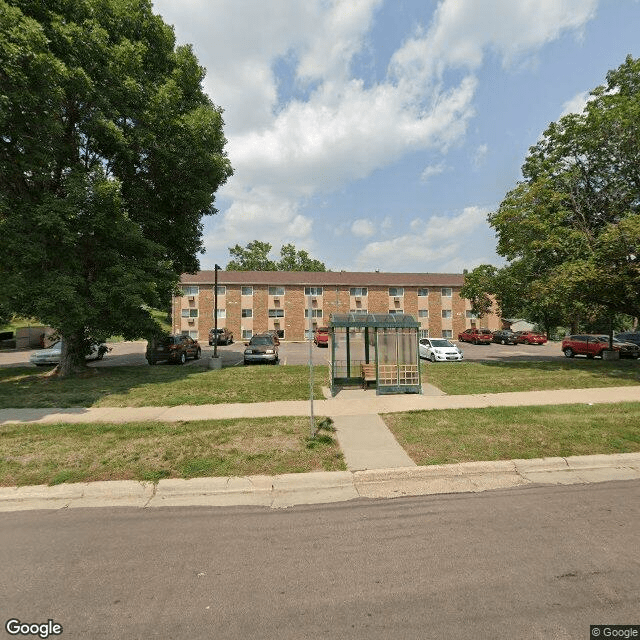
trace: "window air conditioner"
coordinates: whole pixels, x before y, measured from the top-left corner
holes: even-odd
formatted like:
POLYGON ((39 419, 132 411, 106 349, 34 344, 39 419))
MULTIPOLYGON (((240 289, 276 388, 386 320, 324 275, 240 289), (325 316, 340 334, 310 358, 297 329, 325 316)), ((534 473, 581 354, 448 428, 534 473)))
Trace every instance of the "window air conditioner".
POLYGON ((192 318, 189 318, 188 320, 188 324, 194 324, 195 322, 196 321, 192 318))
POLYGON ((188 297, 188 300, 191 301, 195 301, 195 296, 192 295, 188 297))
POLYGON ((396 302, 400 302, 400 297, 396 296, 394 298, 395 303, 396 302))
POLYGON ((355 299, 356 302, 361 302, 362 298, 360 296, 356 296, 355 299))

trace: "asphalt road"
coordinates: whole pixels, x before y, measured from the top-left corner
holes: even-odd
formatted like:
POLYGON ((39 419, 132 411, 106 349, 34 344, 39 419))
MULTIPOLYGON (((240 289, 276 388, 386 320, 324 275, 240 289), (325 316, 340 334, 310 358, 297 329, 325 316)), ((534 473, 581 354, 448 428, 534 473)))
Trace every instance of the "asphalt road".
POLYGON ((63 639, 90 638, 236 639, 273 638, 279 640, 311 638, 415 639, 446 638, 587 640, 590 624, 640 624, 638 597, 640 590, 640 481, 525 488, 489 492, 308 506, 272 511, 258 508, 75 509, 1 514, 0 527, 0 561, 2 568, 1 623, 11 618, 30 623, 53 621, 63 626, 63 639))
MULTIPOLYGON (((548 343, 544 345, 501 345, 497 344, 481 345, 473 345, 465 343, 459 343, 466 360, 552 360, 564 357, 560 348, 560 343, 548 343)), ((90 366, 106 366, 139 365, 148 366, 144 356, 146 345, 145 341, 110 343, 111 350, 102 361, 93 362, 90 366)), ((309 357, 309 343, 292 343, 282 342, 280 348, 280 364, 307 365, 309 357)), ((242 352, 245 346, 241 341, 230 345, 220 345, 217 350, 223 361, 224 366, 243 366, 242 352)), ((19 366, 36 366, 29 364, 30 349, 23 351, 0 351, 0 367, 19 366)), ((312 346, 313 363, 317 365, 326 365, 331 356, 330 348, 320 348, 312 346)), ((204 342, 202 346, 203 359, 210 357, 214 349, 204 342)), ((203 362, 189 361, 188 366, 203 366, 203 362)), ((457 363, 438 363, 434 366, 455 366, 457 363)), ((161 363, 157 366, 174 366, 167 363, 161 363)))

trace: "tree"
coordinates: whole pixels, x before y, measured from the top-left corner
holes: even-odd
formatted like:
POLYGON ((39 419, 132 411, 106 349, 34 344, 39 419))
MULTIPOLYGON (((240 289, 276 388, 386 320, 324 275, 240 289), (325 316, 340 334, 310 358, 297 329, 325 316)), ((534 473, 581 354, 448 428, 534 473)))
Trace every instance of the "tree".
POLYGON ((310 258, 308 252, 301 250, 297 250, 293 244, 282 245, 280 253, 281 259, 277 262, 270 259, 269 254, 273 246, 268 243, 255 240, 242 247, 238 244, 228 249, 233 258, 227 265, 226 269, 232 271, 326 271, 326 267, 321 261, 310 258))
POLYGON ((150 0, 0 0, 0 268, 4 276, 0 307, 37 319, 54 327, 64 341, 60 376, 83 369, 86 345, 116 333, 132 338, 150 336, 159 329, 148 308, 165 306, 177 284, 180 273, 199 269, 197 253, 202 250, 202 216, 215 213, 213 194, 233 172, 224 150, 222 111, 202 92, 203 71, 189 46, 176 47, 173 29, 153 14, 150 0))
POLYGON ((598 307, 611 317, 618 313, 640 316, 640 61, 629 56, 619 68, 607 74, 607 83, 591 92, 591 98, 582 114, 571 114, 550 125, 539 142, 531 148, 523 167, 523 180, 505 197, 498 210, 489 216, 489 221, 498 233, 498 253, 511 261, 507 268, 519 279, 524 308, 569 316, 583 313, 592 314, 598 307))

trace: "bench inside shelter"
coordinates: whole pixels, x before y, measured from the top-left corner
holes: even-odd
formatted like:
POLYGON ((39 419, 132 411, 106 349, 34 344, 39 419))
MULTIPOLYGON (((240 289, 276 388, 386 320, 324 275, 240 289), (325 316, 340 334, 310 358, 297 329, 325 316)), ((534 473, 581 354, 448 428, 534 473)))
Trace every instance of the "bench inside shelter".
POLYGON ((376 367, 375 363, 366 363, 361 365, 362 387, 366 389, 371 382, 376 383, 376 367))

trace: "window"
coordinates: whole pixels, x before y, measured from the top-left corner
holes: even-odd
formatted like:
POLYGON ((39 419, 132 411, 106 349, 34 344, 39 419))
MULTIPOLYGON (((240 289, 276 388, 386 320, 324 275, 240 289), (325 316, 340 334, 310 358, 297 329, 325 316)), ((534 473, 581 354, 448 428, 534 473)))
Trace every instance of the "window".
POLYGON ((452 288, 443 287, 442 289, 441 287, 441 293, 442 297, 451 297, 452 295, 452 288))
POLYGON ((245 308, 241 309, 241 317, 246 318, 251 318, 252 316, 252 309, 248 308, 245 308))
POLYGON ((367 296, 367 288, 365 287, 353 287, 351 288, 350 289, 350 295, 353 296, 358 297, 362 297, 367 296))
POLYGON ((220 297, 220 295, 225 295, 226 293, 226 286, 222 285, 218 285, 217 288, 217 293, 220 297))
POLYGON ((427 297, 429 294, 429 289, 427 288, 418 288, 418 289, 417 293, 418 297, 427 297))
POLYGON ((249 339, 252 337, 253 333, 252 329, 242 329, 242 339, 249 339))
POLYGON ((199 286, 195 285, 183 285, 182 288, 182 295, 185 296, 194 296, 199 294, 199 286))
POLYGON ((452 330, 442 330, 442 337, 445 338, 452 338, 452 330))
POLYGON ((199 336, 198 335, 198 331, 196 330, 182 330, 181 335, 189 336, 190 338, 194 340, 198 340, 199 336))
POLYGON ((429 336, 429 330, 427 329, 420 329, 419 332, 419 338, 428 338, 429 336))
MULTIPOLYGON (((323 317, 323 313, 322 309, 311 309, 311 317, 314 318, 319 318, 323 317)), ((305 318, 309 318, 309 309, 305 309, 305 318)))
POLYGON ((268 312, 268 317, 273 318, 285 317, 284 316, 284 309, 269 309, 268 312))
POLYGON ((285 294, 285 288, 281 286, 270 286, 268 289, 268 294, 271 296, 284 296, 285 294))
POLYGON ((252 296, 253 294, 253 286, 242 286, 241 289, 241 295, 244 296, 252 296))
POLYGON ((423 318, 427 318, 429 317, 429 313, 428 310, 423 309, 419 309, 421 310, 418 310, 418 317, 423 318))
POLYGON ((183 318, 194 318, 198 317, 198 309, 194 308, 189 308, 187 309, 183 309, 181 310, 181 314, 183 318))
POLYGON ((442 318, 445 319, 450 319, 452 316, 452 311, 450 310, 442 310, 442 318))
POLYGON ((323 287, 305 287, 304 291, 304 295, 307 296, 313 296, 315 297, 324 295, 323 294, 323 287))
POLYGON ((366 315, 368 314, 368 310, 366 309, 352 309, 351 308, 350 313, 357 315, 366 315))
POLYGON ((471 311, 466 311, 465 314, 466 318, 471 319, 477 319, 478 316, 471 311))
POLYGON ((390 287, 389 290, 389 296, 392 297, 403 297, 404 295, 404 288, 400 287, 390 287))
POLYGON ((405 312, 401 309, 390 309, 389 312, 390 315, 401 314, 405 312))
POLYGON ((226 309, 217 309, 217 318, 220 319, 225 319, 226 317, 226 309))

